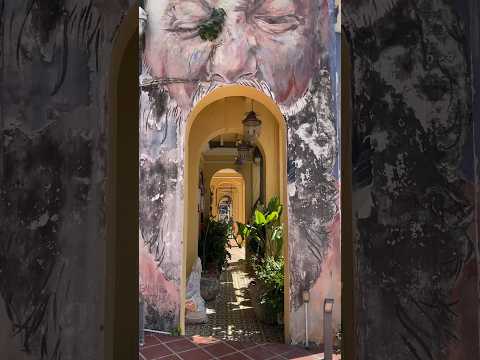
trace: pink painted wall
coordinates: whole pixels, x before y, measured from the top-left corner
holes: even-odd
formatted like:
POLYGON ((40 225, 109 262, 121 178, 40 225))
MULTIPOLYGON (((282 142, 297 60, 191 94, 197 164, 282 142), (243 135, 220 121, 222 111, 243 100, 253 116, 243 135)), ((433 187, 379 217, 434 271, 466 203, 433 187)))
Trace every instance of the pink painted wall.
POLYGON ((330 61, 332 55, 333 28, 326 0, 269 0, 259 3, 241 0, 193 1, 160 0, 146 2, 145 45, 141 55, 143 63, 141 76, 140 143, 141 168, 140 173, 140 251, 140 278, 150 310, 148 325, 168 330, 178 325, 182 246, 183 182, 183 151, 186 119, 196 102, 215 88, 230 84, 238 84, 255 87, 275 100, 284 114, 288 130, 288 190, 290 286, 290 331, 293 343, 304 340, 304 311, 302 292, 308 289, 311 293, 310 325, 311 341, 323 342, 322 325, 324 297, 335 298, 335 324, 338 329, 340 321, 340 263, 339 196, 337 125, 333 100, 330 61), (203 41, 198 34, 198 26, 210 17, 213 7, 226 10, 224 29, 215 41, 203 41))

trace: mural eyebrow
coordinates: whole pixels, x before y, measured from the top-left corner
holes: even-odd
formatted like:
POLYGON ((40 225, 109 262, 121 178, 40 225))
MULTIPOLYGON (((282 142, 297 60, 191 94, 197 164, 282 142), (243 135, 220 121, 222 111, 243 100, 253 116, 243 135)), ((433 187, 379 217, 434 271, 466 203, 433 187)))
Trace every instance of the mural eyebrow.
MULTIPOLYGON (((183 0, 181 1, 188 2, 199 5, 205 12, 205 13, 210 14, 214 8, 214 7, 209 4, 207 0, 201 0, 197 1, 189 0, 183 0)), ((177 4, 173 3, 172 3, 167 6, 167 11, 166 9, 165 14, 168 14, 169 17, 174 17, 176 18, 177 13, 182 13, 182 10, 177 8, 177 4)))

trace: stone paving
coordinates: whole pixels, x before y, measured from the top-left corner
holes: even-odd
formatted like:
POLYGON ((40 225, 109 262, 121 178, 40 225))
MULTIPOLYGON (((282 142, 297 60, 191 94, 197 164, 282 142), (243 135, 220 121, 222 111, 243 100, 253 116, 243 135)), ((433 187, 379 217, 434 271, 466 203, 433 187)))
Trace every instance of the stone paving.
MULTIPOLYGON (((305 360, 322 360, 324 357, 322 350, 307 350, 300 347, 276 343, 266 343, 244 342, 224 341, 210 337, 207 338, 198 336, 190 337, 180 337, 152 334, 145 335, 145 344, 140 348, 139 359, 144 360, 207 360, 211 359, 232 360, 284 360, 288 359, 305 360)), ((334 355, 333 360, 340 360, 340 355, 334 355)))
MULTIPOLYGON (((210 359, 231 360, 284 360, 288 359, 303 360, 320 360, 324 359, 323 349, 319 348, 307 350, 300 346, 287 345, 283 343, 283 328, 279 326, 268 326, 257 320, 248 295, 247 287, 251 279, 245 270, 244 250, 236 247, 231 249, 232 257, 229 268, 222 275, 220 292, 216 300, 207 304, 208 312, 208 323, 201 325, 188 325, 186 329, 187 337, 171 336, 152 333, 145 333, 145 344, 140 347, 139 360, 206 360, 210 359)), ((340 355, 334 355, 332 360, 341 360, 340 355)))
POLYGON ((283 327, 266 325, 256 319, 254 309, 252 308, 249 293, 247 289, 249 283, 252 279, 248 275, 245 269, 244 248, 233 247, 230 250, 232 257, 228 269, 222 273, 220 281, 220 292, 216 299, 207 303, 207 310, 208 322, 205 324, 186 326, 186 335, 189 336, 199 335, 204 336, 212 336, 219 339, 234 341, 252 341, 256 343, 264 343, 269 342, 280 343, 284 341, 283 336, 283 327))

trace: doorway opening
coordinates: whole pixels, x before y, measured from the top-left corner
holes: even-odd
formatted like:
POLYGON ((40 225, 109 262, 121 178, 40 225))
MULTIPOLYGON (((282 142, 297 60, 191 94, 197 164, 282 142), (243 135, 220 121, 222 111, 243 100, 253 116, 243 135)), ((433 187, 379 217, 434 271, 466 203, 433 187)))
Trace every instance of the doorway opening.
MULTIPOLYGON (((226 168, 216 172, 206 184, 210 184, 207 196, 209 206, 210 214, 215 220, 229 224, 228 239, 230 246, 241 246, 243 241, 240 235, 238 235, 238 229, 237 222, 245 223, 245 201, 246 195, 245 190, 245 181, 243 176, 239 171, 232 169, 226 168)), ((207 162, 204 166, 212 166, 207 162)))
MULTIPOLYGON (((263 224, 263 235, 256 237, 244 231, 258 225, 255 221, 256 214, 263 211, 267 217, 266 204, 272 199, 286 207, 286 136, 283 116, 270 98, 254 89, 240 86, 229 86, 215 90, 194 108, 187 124, 185 150, 184 275, 182 279, 182 324, 185 335, 212 336, 223 340, 265 342, 285 342, 285 322, 288 312, 288 281, 282 283, 281 299, 272 299, 280 303, 274 317, 269 313, 263 297, 267 292, 268 283, 261 282, 258 277, 260 266, 267 259, 267 252, 251 250, 262 248, 257 243, 268 242, 271 235, 263 224), (250 144, 247 156, 241 151, 247 135, 242 121, 252 109, 261 121, 261 130, 250 144), (195 298, 192 284, 201 271, 200 298, 195 298)), ((277 269, 284 279, 286 275, 287 229, 287 211, 279 211, 276 226, 282 228, 283 239, 272 259, 283 264, 277 269)))

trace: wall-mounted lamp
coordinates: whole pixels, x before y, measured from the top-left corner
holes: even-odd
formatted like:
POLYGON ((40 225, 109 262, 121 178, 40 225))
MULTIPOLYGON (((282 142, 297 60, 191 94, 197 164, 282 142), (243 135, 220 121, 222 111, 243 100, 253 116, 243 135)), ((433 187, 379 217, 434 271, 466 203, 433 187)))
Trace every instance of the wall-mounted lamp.
POLYGON ((310 299, 310 295, 308 290, 304 291, 303 290, 302 298, 303 296, 303 301, 306 303, 308 303, 310 299))
POLYGON ((309 349, 309 342, 308 323, 308 304, 310 299, 310 295, 308 290, 304 290, 302 296, 304 302, 305 310, 305 348, 309 349))
POLYGON ((324 360, 332 360, 333 354, 333 337, 332 316, 334 302, 334 299, 326 298, 324 301, 324 360))
POLYGON ((333 309, 334 301, 333 299, 325 299, 324 304, 324 312, 328 313, 332 313, 333 309))

